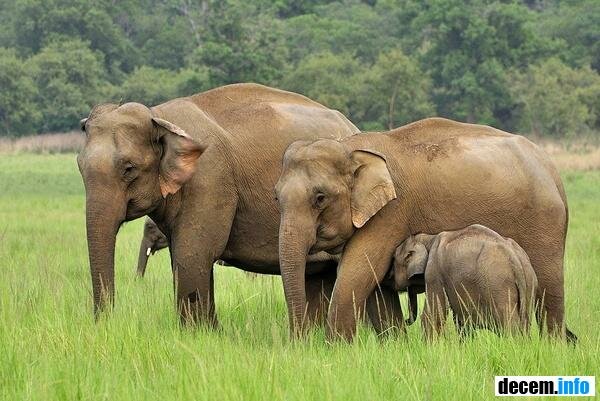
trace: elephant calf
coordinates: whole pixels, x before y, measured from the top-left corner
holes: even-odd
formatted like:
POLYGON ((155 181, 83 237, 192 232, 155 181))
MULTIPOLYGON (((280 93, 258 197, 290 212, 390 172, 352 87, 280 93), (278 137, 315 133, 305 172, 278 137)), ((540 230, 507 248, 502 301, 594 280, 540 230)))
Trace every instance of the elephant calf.
POLYGON ((162 249, 168 247, 168 240, 151 218, 147 218, 144 225, 143 237, 140 245, 137 272, 140 277, 144 277, 149 256, 162 249))
POLYGON ((458 329, 462 336, 468 328, 508 329, 526 332, 529 326, 529 312, 538 285, 536 276, 525 251, 512 239, 503 237, 487 227, 475 224, 460 230, 442 232, 436 235, 421 234, 410 236, 396 249, 393 266, 389 275, 395 290, 409 290, 411 321, 416 316, 416 293, 426 289, 426 303, 422 318, 422 324, 428 338, 439 333, 443 326, 449 306, 453 311, 458 329))
MULTIPOLYGON (((168 239, 151 218, 146 218, 144 226, 143 235, 139 251, 137 273, 140 277, 144 277, 148 261, 149 256, 160 250, 169 247, 168 239)), ((221 266, 232 266, 218 259, 215 263, 221 266)), ((247 272, 248 277, 255 278, 257 277, 257 273, 247 272)))

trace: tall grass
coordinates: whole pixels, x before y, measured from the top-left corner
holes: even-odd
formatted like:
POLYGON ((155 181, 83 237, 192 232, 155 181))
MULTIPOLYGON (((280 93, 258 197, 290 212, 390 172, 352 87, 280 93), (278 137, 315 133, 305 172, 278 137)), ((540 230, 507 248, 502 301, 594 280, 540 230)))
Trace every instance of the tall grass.
POLYGON ((323 330, 315 330, 304 342, 288 342, 286 310, 279 277, 261 276, 253 280, 234 268, 216 266, 216 301, 221 330, 181 329, 174 312, 172 286, 167 251, 152 258, 145 280, 135 279, 137 248, 143 226, 140 220, 125 225, 119 234, 116 256, 116 308, 97 322, 93 322, 84 222, 84 194, 74 155, 22 155, 0 156, 0 337, 0 400, 241 400, 334 400, 424 400, 480 400, 493 398, 493 375, 594 375, 600 371, 599 311, 600 299, 596 294, 600 284, 600 172, 564 173, 571 214, 566 268, 567 322, 580 338, 577 348, 534 336, 502 338, 483 331, 461 345, 451 327, 448 337, 427 345, 417 324, 410 327, 405 338, 380 339, 368 328, 362 328, 354 344, 325 344, 323 330))

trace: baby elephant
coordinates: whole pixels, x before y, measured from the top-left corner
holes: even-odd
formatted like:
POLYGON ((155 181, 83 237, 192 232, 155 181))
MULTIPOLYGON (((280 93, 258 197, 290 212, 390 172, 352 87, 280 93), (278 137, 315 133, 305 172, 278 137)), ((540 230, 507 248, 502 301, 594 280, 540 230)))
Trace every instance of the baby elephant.
MULTIPOLYGON (((167 238, 152 219, 147 217, 144 226, 143 235, 139 251, 137 273, 140 277, 144 277, 148 261, 149 256, 154 254, 156 252, 169 246, 168 240, 167 238)), ((215 263, 222 266, 230 266, 230 265, 218 259, 215 263)), ((252 278, 256 278, 256 274, 248 272, 247 275, 252 278)))
POLYGON ((143 237, 140 245, 137 272, 140 277, 143 277, 145 273, 149 256, 162 249, 168 247, 168 241, 166 237, 151 218, 147 218, 144 225, 143 237))
POLYGON ((537 287, 537 279, 526 252, 513 240, 505 237, 482 225, 472 225, 460 230, 442 232, 436 235, 420 234, 408 237, 396 250, 393 267, 390 272, 390 278, 396 290, 409 290, 410 320, 414 320, 416 313, 416 293, 426 291, 426 303, 421 321, 427 338, 440 333, 446 318, 449 305, 453 312, 457 328, 462 337, 471 328, 503 329, 525 332, 529 329, 529 313, 537 287))

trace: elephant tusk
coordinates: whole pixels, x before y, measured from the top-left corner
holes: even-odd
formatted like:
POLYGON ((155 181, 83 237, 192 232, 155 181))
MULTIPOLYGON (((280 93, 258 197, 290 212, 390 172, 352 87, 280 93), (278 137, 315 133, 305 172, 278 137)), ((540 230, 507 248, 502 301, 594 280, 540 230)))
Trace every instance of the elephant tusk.
POLYGON ((151 247, 148 247, 146 252, 146 256, 149 256, 151 252, 151 247))

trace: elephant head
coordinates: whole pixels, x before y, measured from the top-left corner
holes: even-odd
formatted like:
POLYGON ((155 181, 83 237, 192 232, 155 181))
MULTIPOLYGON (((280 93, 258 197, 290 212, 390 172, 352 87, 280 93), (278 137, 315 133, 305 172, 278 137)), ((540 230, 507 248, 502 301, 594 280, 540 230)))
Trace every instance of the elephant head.
POLYGON ((96 106, 87 118, 81 121, 82 130, 86 133, 86 144, 76 159, 86 190, 86 221, 89 258, 93 289, 94 309, 96 313, 114 299, 114 252, 116 235, 121 224, 152 212, 160 206, 167 195, 176 193, 194 173, 195 162, 205 149, 177 126, 153 115, 150 109, 139 103, 128 103, 119 106, 111 104, 96 106))
POLYGON ((415 321, 417 313, 417 294, 424 291, 424 276, 429 254, 423 234, 407 238, 396 250, 392 269, 390 269, 390 280, 394 289, 398 291, 402 291, 407 290, 409 298, 409 318, 406 324, 411 324, 415 321))
POLYGON ((303 324, 306 305, 306 298, 304 286, 306 256, 323 250, 333 254, 340 252, 345 242, 376 213, 390 201, 396 197, 394 186, 383 155, 370 149, 348 150, 344 144, 334 140, 320 140, 315 142, 298 141, 292 144, 285 152, 282 173, 276 185, 276 192, 281 213, 279 241, 279 252, 280 264, 291 327, 293 332, 303 324))

